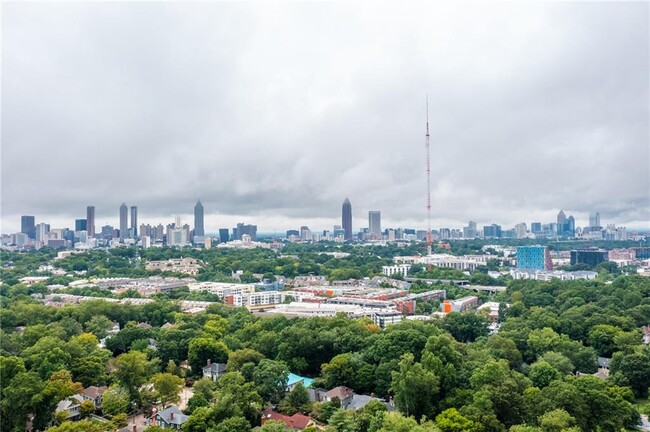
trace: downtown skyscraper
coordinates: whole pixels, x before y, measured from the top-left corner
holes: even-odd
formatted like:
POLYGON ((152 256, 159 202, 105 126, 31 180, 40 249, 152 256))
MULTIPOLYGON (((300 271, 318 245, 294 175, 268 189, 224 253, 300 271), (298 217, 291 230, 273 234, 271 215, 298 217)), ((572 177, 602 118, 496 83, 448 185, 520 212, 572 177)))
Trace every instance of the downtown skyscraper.
POLYGON ((132 233, 132 238, 137 238, 137 228, 138 210, 137 206, 131 206, 130 209, 131 217, 131 221, 130 225, 132 233))
POLYGON ((204 208, 200 200, 198 200, 194 208, 194 236, 201 237, 205 236, 204 225, 204 208))
POLYGON ((369 211, 369 233, 372 235, 381 236, 381 211, 369 211))
POLYGON ((87 206, 87 214, 86 221, 87 237, 91 238, 95 237, 95 207, 93 206, 87 206))
POLYGON ((119 230, 120 240, 126 239, 128 235, 128 209, 127 204, 123 203, 120 207, 119 214, 119 230))
POLYGON ((352 207, 350 202, 347 196, 343 203, 342 208, 342 227, 344 231, 344 240, 352 240, 352 207))

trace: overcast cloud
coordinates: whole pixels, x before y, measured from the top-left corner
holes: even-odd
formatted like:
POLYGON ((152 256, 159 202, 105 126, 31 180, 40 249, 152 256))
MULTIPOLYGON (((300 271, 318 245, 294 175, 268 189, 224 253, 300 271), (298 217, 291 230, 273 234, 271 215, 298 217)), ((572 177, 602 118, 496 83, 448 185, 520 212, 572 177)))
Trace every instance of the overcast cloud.
POLYGON ((20 214, 32 214, 55 227, 73 225, 73 218, 84 218, 86 205, 97 206, 97 225, 116 224, 120 202, 138 206, 141 222, 170 223, 174 214, 190 215, 197 198, 204 202, 208 232, 243 221, 258 224, 260 232, 307 226, 315 230, 340 223, 341 203, 347 195, 353 204, 354 229, 367 225, 367 210, 382 210, 382 226, 426 227, 425 124, 425 94, 429 93, 431 138, 433 226, 461 227, 471 219, 481 224, 553 221, 560 208, 576 217, 578 226, 586 225, 589 212, 600 211, 603 222, 650 229, 649 44, 648 2, 584 2, 403 4, 369 2, 241 3, 4 3, 2 7, 2 232, 18 231, 20 214))

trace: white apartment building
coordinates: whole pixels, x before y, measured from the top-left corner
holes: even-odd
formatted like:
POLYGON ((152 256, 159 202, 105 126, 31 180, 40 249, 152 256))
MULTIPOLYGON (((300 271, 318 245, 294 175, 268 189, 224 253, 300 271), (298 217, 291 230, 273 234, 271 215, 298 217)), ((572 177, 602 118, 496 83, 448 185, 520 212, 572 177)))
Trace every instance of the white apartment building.
POLYGON ((228 295, 224 296, 224 303, 229 305, 241 307, 254 307, 281 303, 282 299, 282 296, 281 292, 275 291, 267 291, 263 292, 257 292, 242 294, 228 295))
POLYGON ((196 282, 196 283, 187 284, 190 291, 206 291, 216 295, 222 298, 228 295, 241 295, 255 292, 255 287, 251 284, 238 284, 232 283, 210 282, 196 282))
POLYGON ((406 278, 411 267, 411 264, 397 264, 399 265, 387 266, 382 266, 382 273, 387 276, 397 275, 397 274, 401 275, 406 278))

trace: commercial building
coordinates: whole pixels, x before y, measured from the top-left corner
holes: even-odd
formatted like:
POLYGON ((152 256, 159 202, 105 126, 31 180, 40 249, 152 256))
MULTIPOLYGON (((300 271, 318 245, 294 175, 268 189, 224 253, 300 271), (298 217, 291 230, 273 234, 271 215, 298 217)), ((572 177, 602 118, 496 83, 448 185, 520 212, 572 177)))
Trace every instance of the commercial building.
POLYGON ((593 267, 603 262, 608 261, 608 251, 600 249, 581 249, 571 251, 570 256, 570 263, 573 267, 573 265, 582 264, 586 264, 593 267))
POLYGON ((375 238, 381 238, 381 211, 369 211, 369 234, 375 238))
POLYGON ((352 240, 352 207, 350 202, 347 196, 343 203, 342 208, 342 228, 344 232, 344 240, 352 240))
POLYGON ((94 238, 95 236, 95 207, 93 206, 87 206, 87 215, 86 219, 87 235, 88 238, 94 238))
POLYGON ((36 237, 35 220, 34 216, 25 215, 21 217, 21 233, 25 234, 31 239, 35 239, 36 237))
POLYGON ((219 231, 219 240, 221 243, 225 243, 229 241, 230 239, 229 230, 226 228, 220 228, 219 231))
POLYGON ((137 224, 138 214, 138 210, 137 206, 131 206, 130 209, 131 219, 130 224, 131 232, 129 233, 129 237, 132 238, 137 238, 138 236, 138 228, 137 224))
POLYGON ((521 246, 517 247, 517 269, 548 270, 552 270, 553 266, 550 254, 548 247, 539 245, 533 246, 521 246))
POLYGON ((492 225, 483 227, 483 234, 485 238, 501 238, 502 234, 502 230, 501 226, 496 224, 492 224, 492 225))
POLYGON ((79 231, 77 232, 83 231, 87 231, 87 220, 85 219, 75 219, 75 231, 79 231))
POLYGON ((204 208, 200 200, 196 204, 194 208, 194 236, 203 237, 205 236, 204 225, 204 208))
POLYGON ((121 241, 127 238, 128 232, 128 208, 126 204, 122 203, 119 210, 119 229, 120 231, 119 236, 121 241))

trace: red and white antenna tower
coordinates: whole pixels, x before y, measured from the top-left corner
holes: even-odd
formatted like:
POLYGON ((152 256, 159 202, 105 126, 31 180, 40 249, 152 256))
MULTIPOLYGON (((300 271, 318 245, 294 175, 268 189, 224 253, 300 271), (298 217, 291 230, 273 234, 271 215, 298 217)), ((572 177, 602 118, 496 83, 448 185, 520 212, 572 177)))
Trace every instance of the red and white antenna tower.
MULTIPOLYGON (((428 104, 428 94, 426 97, 426 138, 425 142, 426 154, 426 163, 427 185, 427 224, 427 234, 426 238, 427 244, 427 256, 429 257, 432 252, 431 216, 431 183, 430 160, 430 140, 429 127, 428 104)), ((428 260, 427 269, 431 271, 430 257, 428 260)))

